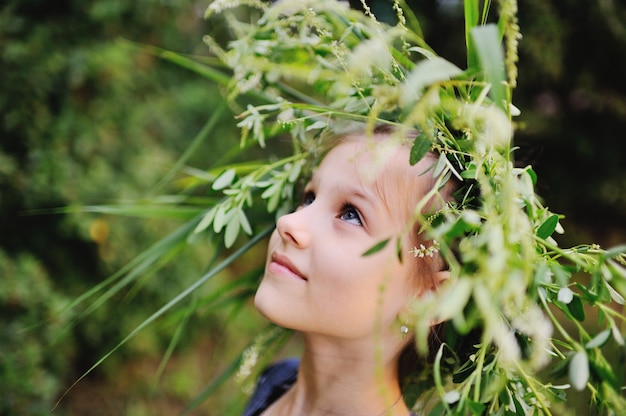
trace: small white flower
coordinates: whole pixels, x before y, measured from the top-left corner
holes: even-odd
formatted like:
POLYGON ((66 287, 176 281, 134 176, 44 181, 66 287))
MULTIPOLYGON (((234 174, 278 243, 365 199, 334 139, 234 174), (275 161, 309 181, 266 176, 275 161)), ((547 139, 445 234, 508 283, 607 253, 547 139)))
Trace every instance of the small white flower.
POLYGON ((415 246, 409 250, 409 253, 413 255, 415 258, 434 257, 435 254, 439 252, 440 246, 439 242, 437 240, 433 240, 432 245, 428 247, 424 246, 424 244, 420 244, 419 248, 415 246))
POLYGON ((559 290, 557 300, 563 303, 568 304, 573 300, 573 293, 569 288, 565 287, 564 287, 559 290))

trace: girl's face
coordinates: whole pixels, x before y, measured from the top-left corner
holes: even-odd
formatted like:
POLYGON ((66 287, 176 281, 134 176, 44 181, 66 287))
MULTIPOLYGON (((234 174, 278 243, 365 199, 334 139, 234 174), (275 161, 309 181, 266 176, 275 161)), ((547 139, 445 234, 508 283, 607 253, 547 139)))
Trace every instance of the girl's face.
MULTIPOLYGON (((361 338, 373 335, 382 328, 399 333, 397 327, 392 325, 409 299, 418 295, 419 280, 425 277, 415 275, 417 258, 404 254, 405 262, 400 262, 396 253, 395 238, 406 234, 406 227, 410 219, 412 205, 424 194, 425 179, 419 177, 428 162, 421 162, 412 167, 408 164, 408 149, 397 145, 386 145, 389 157, 381 161, 376 158, 385 142, 377 143, 375 152, 368 149, 364 139, 343 142, 328 153, 306 186, 303 204, 293 213, 280 217, 269 244, 265 274, 255 297, 255 304, 259 311, 276 324, 304 332, 343 338, 361 338), (392 238, 384 249, 368 256, 362 255, 377 243, 392 238)), ((408 237, 403 242, 403 253, 408 251, 408 237)))

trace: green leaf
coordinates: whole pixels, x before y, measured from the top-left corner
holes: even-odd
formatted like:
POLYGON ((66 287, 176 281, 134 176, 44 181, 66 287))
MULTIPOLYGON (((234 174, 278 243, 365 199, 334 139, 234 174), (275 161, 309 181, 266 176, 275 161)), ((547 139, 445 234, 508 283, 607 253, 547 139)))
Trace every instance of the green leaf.
POLYGON ((230 220, 227 224, 225 230, 224 241, 226 248, 230 248, 234 243, 239 233, 240 229, 240 222, 238 216, 232 215, 230 220))
POLYGON ((611 335, 611 330, 608 329, 601 332, 597 335, 585 345, 585 349, 590 349, 602 347, 607 342, 611 335))
POLYGON ((609 284, 605 282, 605 285, 608 290, 610 294, 611 299, 616 303, 620 305, 625 305, 626 301, 622 295, 614 288, 609 284))
POLYGON ((529 166, 527 167, 526 168, 526 172, 531 179, 532 181, 533 186, 536 186, 537 182, 537 175, 535 171, 529 166))
POLYGON ((514 395, 511 396, 515 409, 515 413, 511 413, 511 414, 520 415, 525 415, 526 413, 523 407, 516 396, 514 395))
POLYGON ((409 161, 411 165, 415 165, 430 151, 432 144, 430 140, 422 131, 415 139, 412 145, 410 153, 410 157, 409 161))
POLYGON ((613 276, 611 280, 612 287, 617 294, 622 298, 626 297, 626 270, 623 266, 612 260, 611 259, 608 263, 613 276))
POLYGON ((294 183, 300 175, 301 171, 303 165, 302 160, 299 160, 294 163, 289 173, 288 180, 290 183, 294 183))
POLYGON ((476 369, 476 363, 469 360, 454 374, 453 373, 452 380, 455 384, 461 383, 467 379, 476 369))
POLYGON ((567 304, 567 308, 574 318, 582 323, 585 319, 585 314, 583 306, 579 296, 574 296, 571 302, 567 304))
POLYGON ((275 194, 279 193, 281 188, 282 184, 281 182, 274 182, 273 184, 266 189, 264 191, 261 195, 262 200, 263 199, 267 199, 275 194))
POLYGON ((450 62, 440 57, 425 60, 418 63, 410 73, 401 89, 401 103, 408 104, 415 102, 422 96, 424 90, 431 85, 439 82, 446 81, 462 73, 462 70, 450 62))
MULTIPOLYGON (((441 363, 444 349, 447 345, 445 343, 441 343, 434 360, 433 367, 433 378, 435 386, 436 391, 441 399, 445 396, 445 389, 443 383, 441 371, 441 363)), ((439 403, 444 406, 446 412, 436 413, 437 414, 450 414, 450 408, 445 400, 440 400, 439 403)))
POLYGON ((554 274, 554 279, 558 284, 560 286, 566 286, 571 278, 571 273, 567 270, 560 264, 556 262, 550 262, 550 271, 554 274))
POLYGON ((465 278, 464 279, 460 279, 454 283, 448 291, 447 296, 441 300, 439 306, 440 314, 440 318, 444 320, 455 319, 455 324, 465 318, 464 315, 463 310, 467 305, 473 290, 472 280, 465 278))
POLYGON ((202 219, 194 230, 193 233, 198 233, 204 231, 212 222, 215 216, 216 212, 216 208, 214 205, 202 218, 202 219))
POLYGON ((373 254, 381 250, 389 243, 390 239, 386 239, 386 240, 381 241, 376 244, 372 247, 365 251, 362 256, 368 256, 373 254))
POLYGON ((237 214, 240 224, 242 228, 248 235, 252 235, 253 233, 251 226, 245 213, 242 209, 238 209, 237 214))
POLYGON ((461 177, 467 179, 476 179, 477 169, 475 168, 468 168, 461 172, 461 177))
POLYGON ((500 35, 496 25, 492 24, 476 27, 472 29, 471 33, 486 83, 487 82, 491 84, 491 88, 489 94, 495 104, 503 110, 507 114, 509 114, 509 109, 506 103, 506 96, 504 54, 500 40, 500 35))
POLYGON ((478 58, 471 33, 473 28, 478 24, 479 18, 479 0, 464 0, 465 33, 467 54, 467 62, 469 69, 478 66, 478 58))
POLYGON ((580 391, 584 389, 589 378, 589 364, 587 354, 583 351, 577 351, 573 356, 570 362, 569 367, 569 375, 570 381, 572 385, 576 390, 580 391))
POLYGON ((543 239, 546 239, 552 235, 555 230, 559 220, 558 214, 553 214, 545 220, 540 226, 537 231, 537 236, 543 239))
MULTIPOLYGON (((184 220, 189 219, 201 213, 202 209, 188 206, 156 205, 158 202, 154 203, 150 201, 142 202, 132 203, 134 204, 122 203, 118 205, 107 205, 85 206, 71 207, 67 209, 55 210, 49 210, 49 212, 54 212, 58 213, 67 212, 84 212, 101 213, 109 215, 128 216, 143 218, 165 218, 180 219, 184 220)), ((44 212, 48 210, 42 210, 35 213, 44 212)))
POLYGON ((165 60, 169 61, 181 67, 196 73, 220 85, 228 85, 232 80, 232 76, 184 55, 157 47, 135 43, 131 41, 123 39, 116 40, 121 44, 135 49, 140 52, 146 52, 165 60))
POLYGON ((308 131, 319 129, 323 129, 327 127, 328 125, 329 124, 325 121, 315 121, 314 123, 308 126, 307 126, 305 130, 308 131))
POLYGON ((445 153, 441 153, 438 159, 434 169, 433 176, 435 177, 439 177, 447 166, 447 159, 445 153))
POLYGON ((486 407, 484 403, 476 402, 471 400, 467 400, 467 405, 472 415, 483 415, 486 407))
POLYGON ((217 208, 215 216, 213 220, 213 228, 215 233, 219 233, 228 222, 229 222, 233 215, 233 210, 228 206, 224 204, 220 204, 217 208))
POLYGON ((269 212, 273 212, 277 209, 278 205, 281 200, 281 196, 279 192, 275 192, 275 193, 271 195, 267 202, 267 211, 269 212))
POLYGON ((612 319, 611 324, 611 331, 614 339, 617 343, 619 345, 623 347, 625 346, 625 339, 618 327, 612 319))
POLYGON ((620 245, 607 250, 605 254, 606 257, 611 258, 621 255, 625 253, 626 253, 626 245, 620 245))
POLYGON ((227 169, 215 180, 212 186, 212 190, 220 190, 225 188, 231 185, 235 177, 236 171, 233 169, 227 169))

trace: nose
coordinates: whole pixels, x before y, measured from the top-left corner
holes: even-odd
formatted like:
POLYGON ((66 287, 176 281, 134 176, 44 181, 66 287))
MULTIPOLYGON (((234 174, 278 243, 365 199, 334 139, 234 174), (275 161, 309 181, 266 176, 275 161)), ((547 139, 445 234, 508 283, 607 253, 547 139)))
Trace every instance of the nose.
POLYGON ((276 228, 283 241, 298 248, 305 248, 311 243, 311 237, 310 228, 306 220, 306 216, 304 214, 305 209, 300 209, 300 210, 279 217, 276 228))

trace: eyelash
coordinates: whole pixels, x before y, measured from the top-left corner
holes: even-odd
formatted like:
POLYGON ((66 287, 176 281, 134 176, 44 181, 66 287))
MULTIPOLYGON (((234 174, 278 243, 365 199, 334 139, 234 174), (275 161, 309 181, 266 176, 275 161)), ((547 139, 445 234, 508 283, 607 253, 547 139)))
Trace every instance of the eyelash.
POLYGON ((345 219, 341 218, 345 221, 352 223, 351 220, 355 220, 359 223, 355 224, 356 225, 362 226, 363 224, 360 213, 359 213, 358 209, 351 204, 347 203, 344 203, 341 209, 341 213, 340 218, 344 216, 345 214, 349 212, 353 212, 355 214, 355 218, 347 219, 345 219))
POLYGON ((301 205, 301 206, 305 207, 311 204, 315 199, 315 194, 311 191, 305 191, 301 205))
MULTIPOLYGON (((355 225, 362 226, 363 224, 362 217, 358 209, 353 205, 349 203, 342 204, 338 218, 355 225), (350 219, 343 218, 346 213, 354 213, 354 218, 348 218, 350 219), (351 221, 356 221, 357 223, 355 224, 351 221)), ((305 207, 313 203, 315 199, 315 194, 311 191, 306 191, 304 195, 301 207, 305 207)))

